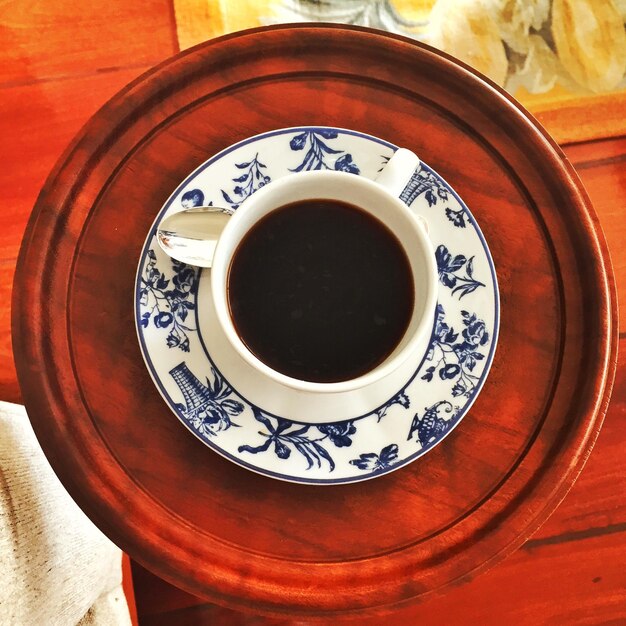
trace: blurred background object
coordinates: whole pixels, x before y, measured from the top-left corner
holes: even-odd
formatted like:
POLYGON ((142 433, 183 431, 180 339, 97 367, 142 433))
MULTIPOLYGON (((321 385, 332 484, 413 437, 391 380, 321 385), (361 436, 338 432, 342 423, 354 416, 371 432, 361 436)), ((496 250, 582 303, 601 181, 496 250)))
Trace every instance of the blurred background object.
POLYGON ((453 55, 481 72, 503 87, 537 116, 558 141, 580 141, 595 136, 616 136, 626 132, 626 33, 626 0, 238 0, 174 0, 178 37, 181 48, 186 48, 212 37, 246 28, 276 23, 297 22, 334 22, 378 28, 417 39, 453 55))

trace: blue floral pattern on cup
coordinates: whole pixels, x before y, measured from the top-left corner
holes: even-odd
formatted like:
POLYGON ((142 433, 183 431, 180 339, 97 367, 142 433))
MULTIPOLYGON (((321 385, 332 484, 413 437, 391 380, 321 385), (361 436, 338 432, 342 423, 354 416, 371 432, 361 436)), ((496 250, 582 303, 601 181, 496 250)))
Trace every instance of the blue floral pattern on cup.
POLYGON ((482 350, 489 342, 490 338, 484 321, 465 311, 461 311, 462 323, 465 327, 461 332, 461 337, 455 329, 446 322, 445 312, 441 304, 437 304, 435 328, 426 359, 426 363, 435 362, 426 368, 421 379, 431 383, 436 372, 441 380, 453 380, 452 395, 457 396, 461 395, 469 397, 480 378, 472 373, 477 363, 486 357, 482 350))
MULTIPOLYGON (((440 289, 430 345, 413 377, 402 389, 391 392, 388 401, 371 413, 336 422, 329 415, 327 424, 307 424, 297 420, 297 416, 275 415, 249 403, 237 390, 236 381, 226 381, 205 349, 198 330, 197 292, 203 272, 163 256, 151 233, 140 261, 136 289, 136 319, 142 350, 151 373, 169 405, 186 427, 213 449, 240 464, 267 475, 293 481, 322 484, 350 482, 380 475, 406 465, 439 443, 460 422, 484 382, 493 356, 498 328, 498 296, 492 259, 471 213, 445 181, 426 165, 421 163, 400 198, 428 221, 439 275, 440 289)), ((384 141, 352 131, 321 127, 276 130, 240 143, 208 161, 182 183, 158 216, 185 207, 227 203, 233 210, 265 184, 290 173, 319 169, 331 169, 374 178, 396 148, 384 141)))
POLYGON ((231 209, 237 209, 243 201, 249 197, 256 191, 271 181, 271 178, 263 171, 267 169, 267 166, 258 160, 258 153, 252 158, 246 162, 235 163, 235 167, 241 170, 236 176, 232 178, 232 182, 236 183, 232 190, 234 201, 231 197, 225 190, 221 190, 222 198, 229 204, 231 209))
POLYGON ((371 452, 361 454, 358 459, 354 459, 350 460, 350 464, 355 466, 361 470, 377 472, 391 468, 398 459, 398 444, 390 444, 382 449, 379 454, 371 452))
POLYGON ((306 461, 308 470, 316 464, 318 468, 322 468, 322 462, 326 462, 331 473, 335 468, 335 462, 323 443, 327 439, 333 442, 340 441, 348 441, 347 437, 339 439, 331 437, 328 433, 321 431, 320 427, 298 424, 282 418, 271 418, 256 407, 252 407, 254 418, 265 426, 265 430, 259 432, 266 440, 259 446, 243 445, 239 446, 238 451, 255 454, 264 453, 271 448, 278 459, 288 460, 293 450, 302 456, 306 461), (315 429, 319 430, 320 436, 310 433, 315 429))
POLYGON ((147 260, 140 279, 139 301, 143 311, 141 315, 140 323, 141 327, 146 328, 151 320, 157 328, 168 330, 165 340, 169 348, 176 347, 185 352, 189 352, 189 333, 197 332, 196 326, 190 326, 187 320, 190 311, 195 310, 195 298, 194 289, 198 274, 198 270, 171 258, 171 273, 158 269, 155 251, 151 249, 147 253, 147 260))
POLYGON ((302 132, 293 137, 290 142, 290 149, 296 151, 302 151, 308 148, 301 163, 290 171, 296 172, 326 169, 331 169, 359 175, 360 171, 353 161, 352 155, 340 149, 331 148, 328 144, 328 140, 336 139, 340 133, 334 129, 315 129, 302 132))
POLYGON ((445 245, 441 244, 436 249, 435 254, 440 282, 445 286, 452 289, 452 295, 459 293, 459 300, 468 295, 480 287, 485 287, 484 283, 477 280, 473 277, 473 265, 474 257, 466 258, 463 254, 453 255, 450 253, 445 245), (465 265, 465 276, 461 271, 465 265))

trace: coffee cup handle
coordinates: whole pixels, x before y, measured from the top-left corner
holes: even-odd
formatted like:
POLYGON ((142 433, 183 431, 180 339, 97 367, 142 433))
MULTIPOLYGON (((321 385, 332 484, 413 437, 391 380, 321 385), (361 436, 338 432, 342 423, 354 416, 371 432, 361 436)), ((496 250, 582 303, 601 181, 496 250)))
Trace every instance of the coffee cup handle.
MULTIPOLYGON (((401 199, 403 192, 411 180, 415 172, 420 167, 420 161, 419 157, 409 150, 404 148, 399 148, 393 155, 375 181, 386 189, 391 194, 401 199)), ((428 234, 428 225, 426 220, 422 216, 416 215, 420 223, 428 234)))

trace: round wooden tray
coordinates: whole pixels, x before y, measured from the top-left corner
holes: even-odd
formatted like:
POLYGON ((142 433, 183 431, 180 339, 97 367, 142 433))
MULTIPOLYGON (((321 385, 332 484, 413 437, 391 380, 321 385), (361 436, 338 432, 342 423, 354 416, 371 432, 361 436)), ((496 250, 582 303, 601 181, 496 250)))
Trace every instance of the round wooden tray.
POLYGON ((550 515, 580 472, 601 426, 614 374, 616 343, 616 303, 606 244, 581 184, 560 150, 514 101, 492 84, 446 56, 404 38, 358 28, 304 25, 247 31, 208 42, 166 62, 130 85, 94 116, 62 158, 40 195, 22 245, 14 293, 13 332, 19 377, 27 408, 45 453, 68 490, 96 524, 135 559, 182 588, 230 607, 313 618, 350 613, 374 615, 441 590, 488 568, 516 548, 550 515), (353 128, 413 149, 456 188, 477 218, 491 247, 500 282, 502 311, 499 347, 484 390, 460 426, 431 453, 395 473, 362 484, 320 487, 289 484, 256 475, 219 457, 183 428, 158 395, 140 356, 133 320, 133 283, 141 245, 155 214, 177 184, 201 162, 230 144, 269 129, 310 124, 353 128))

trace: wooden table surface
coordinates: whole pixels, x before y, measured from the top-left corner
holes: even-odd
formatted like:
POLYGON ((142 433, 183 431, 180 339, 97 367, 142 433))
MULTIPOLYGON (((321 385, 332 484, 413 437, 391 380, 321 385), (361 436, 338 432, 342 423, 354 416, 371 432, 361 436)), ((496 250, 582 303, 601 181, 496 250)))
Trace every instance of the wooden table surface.
MULTIPOLYGON (((11 349, 10 324, 11 285, 19 246, 27 218, 48 172, 82 124, 110 97, 132 79, 179 49, 172 5, 166 0, 151 0, 138 4, 99 0, 86 4, 68 0, 52 3, 20 0, 0 6, 0 44, 4 61, 0 66, 0 163, 0 182, 5 206, 0 218, 0 400, 20 401, 11 349)), ((411 623, 412 616, 423 624, 500 624, 507 620, 513 624, 588 624, 625 623, 626 610, 626 461, 623 452, 626 441, 626 365, 620 357, 612 402, 599 440, 577 483, 553 516, 524 547, 488 573, 397 618, 399 623, 411 623)), ((605 231, 613 259, 620 302, 626 297, 626 137, 601 138, 563 147, 584 181, 605 231)), ((135 567, 135 590, 141 624, 244 624, 284 623, 219 609, 166 585, 141 568, 135 567)), ((620 321, 620 349, 626 347, 626 322, 620 321)))

